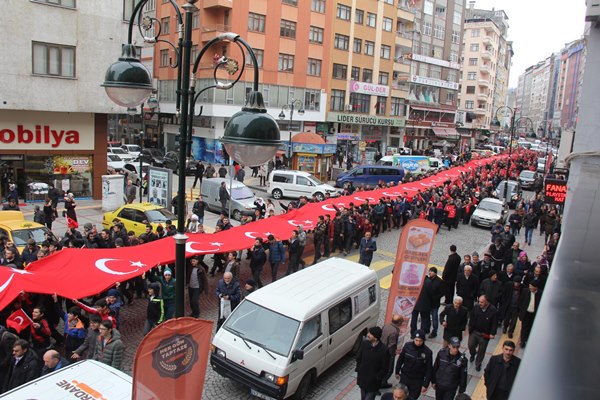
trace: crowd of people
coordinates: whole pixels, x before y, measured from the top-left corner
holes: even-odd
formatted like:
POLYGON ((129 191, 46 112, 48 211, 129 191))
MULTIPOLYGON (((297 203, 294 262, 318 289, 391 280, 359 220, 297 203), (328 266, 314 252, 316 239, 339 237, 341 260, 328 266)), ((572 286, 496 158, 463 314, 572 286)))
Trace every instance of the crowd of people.
MULTIPOLYGON (((0 312, 2 339, 0 350, 0 383, 5 391, 25 382, 14 378, 17 366, 26 357, 15 356, 14 347, 31 352, 26 358, 36 360, 35 369, 25 380, 38 376, 52 365, 54 369, 83 358, 94 358, 120 369, 123 357, 123 345, 119 331, 121 320, 120 309, 132 303, 136 298, 148 302, 144 333, 173 316, 175 311, 175 281, 185 279, 188 309, 194 318, 204 314, 200 307, 200 296, 214 296, 219 306, 217 327, 246 295, 266 284, 262 273, 268 261, 271 282, 307 267, 304 257, 305 249, 311 242, 314 248, 313 264, 337 252, 346 255, 357 250, 360 263, 369 266, 377 249, 376 239, 380 234, 401 228, 412 218, 426 219, 450 230, 468 222, 477 204, 484 197, 492 196, 494 188, 506 175, 506 161, 499 160, 464 173, 456 180, 418 191, 414 196, 408 194, 336 208, 334 215, 320 215, 314 228, 306 231, 301 224, 286 238, 275 237, 257 238, 251 249, 191 257, 187 262, 185 278, 174 276, 173 265, 158 265, 139 277, 119 284, 91 298, 79 301, 25 292, 10 306, 0 312), (19 308, 31 316, 34 322, 20 333, 6 327, 5 320, 19 308)), ((462 366, 464 356, 452 347, 461 341, 464 328, 469 325, 469 351, 479 370, 489 340, 501 324, 512 337, 517 319, 522 317, 521 348, 526 345, 532 322, 526 289, 536 288, 541 294, 560 233, 560 211, 544 204, 541 194, 518 204, 506 227, 496 226, 491 231, 491 244, 481 261, 476 253, 464 256, 464 262, 455 250, 440 279, 432 269, 416 304, 411 327, 412 344, 418 349, 422 348, 426 333, 435 338, 440 322, 444 329, 445 354, 437 356, 436 371, 431 355, 420 366, 410 365, 408 354, 403 353, 395 367, 393 357, 386 357, 385 374, 381 375, 375 392, 386 385, 394 371, 398 372, 411 397, 416 399, 422 388, 436 382, 436 372, 458 357, 462 366), (532 264, 523 248, 531 244, 532 233, 538 226, 546 241, 545 252, 532 264), (479 315, 494 309, 494 324, 479 326, 479 315), (415 390, 415 371, 425 365, 428 376, 415 390), (525 238, 522 247, 516 237, 523 228, 525 238), (440 314, 439 305, 443 295, 446 304, 440 314), (420 317, 421 329, 416 329, 420 317)), ((21 254, 6 237, 0 237, 0 265, 19 268, 66 247, 113 248, 138 245, 174 235, 177 229, 169 221, 155 229, 148 223, 145 233, 139 236, 127 231, 121 221, 115 219, 110 229, 99 229, 87 222, 80 231, 77 221, 75 198, 67 192, 64 213, 70 223, 61 238, 50 237, 40 246, 31 240, 21 254)), ((193 203, 186 225, 187 232, 204 232, 204 216, 207 206, 200 195, 193 203)), ((535 154, 521 149, 513 153, 509 175, 515 178, 523 169, 535 169, 535 154)), ((242 225, 277 214, 273 201, 258 199, 253 217, 243 217, 242 225)), ((57 216, 57 198, 53 194, 36 214, 51 230, 53 221, 57 216)), ((279 202, 283 214, 317 200, 304 197, 286 204, 279 202)), ((222 213, 213 231, 218 232, 233 228, 226 213, 222 213)), ((375 188, 350 186, 344 189, 345 195, 395 185, 382 183, 375 188)), ((437 386, 447 391, 464 391, 462 381, 449 388, 439 375, 437 386)), ((376 329, 367 339, 372 347, 380 335, 376 329)), ((214 169, 210 164, 197 177, 201 184, 207 170, 214 169)), ((368 396, 374 386, 364 386, 359 378, 359 384, 368 396)), ((388 338, 391 327, 383 328, 387 344, 394 345, 388 338)), ((419 178, 407 174, 405 183, 419 178)), ((397 350, 388 347, 387 353, 394 356, 397 350)), ((500 390, 505 390, 507 381, 502 379, 500 390)), ((265 169, 277 168, 274 163, 265 169)))

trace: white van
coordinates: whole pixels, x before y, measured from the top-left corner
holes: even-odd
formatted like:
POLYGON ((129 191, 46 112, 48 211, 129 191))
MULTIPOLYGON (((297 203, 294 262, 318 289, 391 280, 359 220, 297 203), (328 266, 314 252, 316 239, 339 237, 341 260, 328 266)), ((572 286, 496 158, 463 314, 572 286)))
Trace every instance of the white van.
POLYGON ((304 398, 315 379, 347 353, 358 350, 368 328, 376 325, 378 321, 380 302, 378 278, 376 272, 367 267, 345 259, 331 258, 268 285, 254 292, 244 299, 226 320, 220 330, 215 334, 212 344, 210 362, 215 371, 250 388, 250 394, 264 399, 304 398))
POLYGON ((207 203, 209 211, 213 211, 219 213, 222 211, 222 206, 219 200, 219 190, 222 183, 225 182, 227 190, 230 196, 231 206, 231 217, 239 221, 243 215, 254 215, 255 206, 254 203, 257 199, 253 191, 243 183, 236 180, 231 180, 228 178, 205 178, 201 185, 201 193, 203 200, 207 203))
POLYGON ((132 396, 132 377, 108 365, 92 360, 85 360, 65 367, 20 386, 0 396, 4 400, 43 399, 93 399, 116 400, 130 400, 132 396))
POLYGON ((267 192, 275 199, 280 199, 284 197, 297 198, 305 196, 309 198, 314 194, 320 202, 325 198, 325 194, 328 193, 332 196, 336 196, 339 191, 332 186, 322 182, 311 174, 305 171, 283 170, 275 170, 271 172, 268 181, 268 187, 267 192))

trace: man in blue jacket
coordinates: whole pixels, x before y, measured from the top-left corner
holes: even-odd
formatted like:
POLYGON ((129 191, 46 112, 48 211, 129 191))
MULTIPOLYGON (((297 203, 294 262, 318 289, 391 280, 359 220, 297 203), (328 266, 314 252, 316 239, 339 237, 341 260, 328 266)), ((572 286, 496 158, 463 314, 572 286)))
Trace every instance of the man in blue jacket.
POLYGON ((285 253, 285 249, 281 241, 276 239, 272 234, 268 236, 269 254, 269 261, 271 266, 272 278, 272 282, 275 282, 277 278, 277 272, 280 264, 284 262, 286 257, 285 253))
POLYGON ((377 245, 375 240, 371 236, 371 232, 367 231, 364 236, 361 240, 359 247, 359 263, 369 267, 372 261, 374 251, 377 251, 377 245))

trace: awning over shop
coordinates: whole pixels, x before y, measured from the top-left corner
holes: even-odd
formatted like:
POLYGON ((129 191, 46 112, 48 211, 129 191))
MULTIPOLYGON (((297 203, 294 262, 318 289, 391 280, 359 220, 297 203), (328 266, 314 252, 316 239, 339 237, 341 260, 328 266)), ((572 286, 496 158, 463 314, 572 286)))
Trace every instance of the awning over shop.
POLYGON ((451 128, 431 127, 434 132, 435 136, 449 140, 458 140, 459 136, 460 136, 458 132, 455 128, 451 128))
POLYGON ((410 105, 411 110, 427 111, 434 112, 446 113, 455 114, 456 110, 447 109, 433 108, 429 107, 425 107, 410 105))

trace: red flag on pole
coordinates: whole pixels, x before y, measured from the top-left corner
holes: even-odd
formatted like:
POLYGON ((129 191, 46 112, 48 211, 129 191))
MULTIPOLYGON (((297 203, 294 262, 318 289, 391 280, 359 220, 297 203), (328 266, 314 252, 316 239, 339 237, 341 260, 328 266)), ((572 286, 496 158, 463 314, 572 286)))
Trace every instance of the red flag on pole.
POLYGON ((18 333, 22 332, 22 331, 30 326, 33 322, 29 316, 21 309, 18 309, 9 316, 6 321, 6 325, 8 328, 12 328, 18 333))

